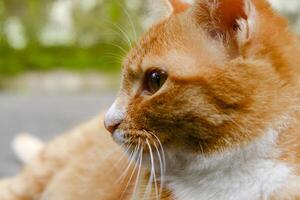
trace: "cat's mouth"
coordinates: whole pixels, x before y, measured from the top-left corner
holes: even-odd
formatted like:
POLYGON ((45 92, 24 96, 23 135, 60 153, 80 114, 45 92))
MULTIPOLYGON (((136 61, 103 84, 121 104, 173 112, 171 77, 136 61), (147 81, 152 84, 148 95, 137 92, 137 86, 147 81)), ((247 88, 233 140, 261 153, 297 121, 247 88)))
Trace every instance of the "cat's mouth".
POLYGON ((162 146, 162 145, 158 137, 153 133, 149 131, 145 130, 141 130, 131 129, 125 130, 121 129, 117 129, 112 135, 115 142, 120 145, 131 149, 136 147, 137 146, 141 146, 139 147, 149 149, 150 147, 155 148, 155 146, 162 146))
POLYGON ((113 134, 113 138, 115 142, 121 146, 128 154, 129 156, 134 158, 137 162, 139 157, 141 156, 145 157, 142 159, 148 160, 147 162, 153 163, 157 163, 160 165, 165 164, 165 155, 163 146, 159 138, 153 133, 149 131, 143 130, 136 130, 132 129, 128 130, 117 129, 113 134))
MULTIPOLYGON (((116 129, 113 134, 113 138, 124 150, 128 157, 129 162, 128 166, 132 166, 132 172, 129 173, 130 181, 134 175, 136 180, 135 179, 136 184, 139 184, 141 179, 149 179, 146 183, 146 191, 151 191, 151 188, 155 188, 156 195, 159 196, 161 195, 163 190, 163 186, 165 182, 166 166, 164 151, 160 142, 158 138, 153 134, 147 131, 143 130, 128 130, 116 129)), ((125 172, 129 170, 125 170, 125 172)))

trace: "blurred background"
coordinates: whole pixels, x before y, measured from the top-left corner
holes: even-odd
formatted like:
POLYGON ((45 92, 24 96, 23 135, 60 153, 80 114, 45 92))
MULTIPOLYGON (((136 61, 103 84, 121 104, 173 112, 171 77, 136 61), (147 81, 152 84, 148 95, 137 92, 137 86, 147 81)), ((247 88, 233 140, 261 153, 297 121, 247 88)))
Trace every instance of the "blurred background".
MULTIPOLYGON (((86 120, 91 118, 107 108, 112 103, 119 84, 120 64, 129 47, 152 22, 154 18, 147 5, 146 0, 12 0, 0 0, 0 147, 0 178, 11 175, 17 172, 19 168, 13 155, 10 144, 16 134, 22 132, 29 132, 43 139, 49 139, 86 120)), ((300 0, 270 0, 273 6, 280 12, 289 18, 291 28, 295 32, 300 33, 300 0)))

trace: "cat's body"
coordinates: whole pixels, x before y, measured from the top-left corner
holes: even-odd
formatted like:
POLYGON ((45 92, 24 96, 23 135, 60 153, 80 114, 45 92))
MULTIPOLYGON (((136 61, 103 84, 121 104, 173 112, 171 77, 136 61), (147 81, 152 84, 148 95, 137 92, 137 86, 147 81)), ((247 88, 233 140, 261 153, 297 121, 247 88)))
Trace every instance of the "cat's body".
POLYGON ((110 140, 110 136, 95 121, 87 126, 94 130, 82 131, 77 137, 65 136, 57 141, 65 146, 72 144, 73 150, 67 151, 62 148, 56 149, 56 142, 50 144, 54 150, 52 156, 40 157, 19 176, 0 185, 0 198, 2 193, 26 195, 0 199, 7 200, 29 200, 33 199, 52 200, 96 200, 139 199, 186 200, 212 199, 217 200, 262 200, 292 200, 300 199, 300 64, 300 45, 298 39, 288 31, 286 21, 275 13, 266 1, 260 0, 197 0, 193 6, 174 0, 168 2, 172 13, 165 19, 150 29, 130 53, 123 66, 123 80, 119 96, 105 117, 105 125, 117 143, 121 144, 128 152, 130 159, 110 140), (33 171, 44 176, 32 176, 33 171), (20 191, 19 184, 25 187, 20 191), (119 151, 113 152, 114 147, 119 151))

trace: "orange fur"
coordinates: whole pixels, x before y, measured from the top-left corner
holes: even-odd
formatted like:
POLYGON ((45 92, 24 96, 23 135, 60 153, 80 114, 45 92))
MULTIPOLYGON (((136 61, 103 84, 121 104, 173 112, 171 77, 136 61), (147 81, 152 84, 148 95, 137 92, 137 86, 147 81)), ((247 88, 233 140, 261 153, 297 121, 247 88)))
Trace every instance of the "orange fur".
MULTIPOLYGON (((136 147, 143 148, 139 153, 143 156, 143 163, 153 158, 149 155, 160 141, 169 157, 167 165, 169 176, 175 176, 178 170, 182 170, 199 155, 207 159, 230 152, 237 149, 241 151, 264 137, 269 128, 279 135, 275 137, 274 152, 264 158, 268 161, 283 164, 291 169, 290 175, 284 178, 286 183, 268 193, 266 199, 274 200, 285 199, 300 199, 300 186, 299 103, 300 44, 296 36, 289 32, 286 20, 276 14, 265 0, 220 0, 216 1, 198 0, 192 7, 178 1, 172 1, 174 14, 152 27, 129 53, 123 64, 123 82, 116 106, 123 106, 126 112, 118 115, 124 115, 119 124, 115 124, 116 130, 123 132, 123 145, 132 153, 136 147), (153 67, 167 72, 169 78, 156 94, 146 93, 144 87, 145 73, 153 67), (177 161, 172 163, 172 158, 177 161)), ((133 173, 134 178, 130 180, 130 173, 125 175, 124 181, 116 186, 114 181, 118 179, 128 164, 128 158, 114 166, 124 153, 113 143, 107 134, 97 134, 103 130, 95 121, 87 126, 75 137, 76 131, 51 143, 32 165, 26 168, 22 174, 11 182, 0 183, 0 198, 1 188, 9 188, 18 197, 4 200, 34 199, 43 195, 51 200, 102 199, 130 199, 135 187, 134 183, 138 174, 133 173), (107 152, 114 147, 118 149, 111 155, 107 152), (22 185, 21 190, 16 190, 16 185, 22 185), (64 150, 66 144, 72 144, 64 150), (104 160, 106 154, 110 159, 104 160)), ((148 179, 151 175, 151 167, 145 165, 141 172, 141 178, 136 199, 142 199, 148 179)), ((166 184, 163 189, 163 194, 160 199, 167 200, 176 200, 176 194, 181 193, 166 184)), ((149 196, 155 199, 156 195, 153 184, 149 196)), ((157 161, 159 150, 153 156, 157 161)), ((129 166, 129 171, 135 171, 133 166, 129 166)), ((263 200, 265 191, 261 191, 263 200)), ((152 163, 152 167, 160 167, 152 163)), ((156 184, 161 185, 159 179, 156 184)))

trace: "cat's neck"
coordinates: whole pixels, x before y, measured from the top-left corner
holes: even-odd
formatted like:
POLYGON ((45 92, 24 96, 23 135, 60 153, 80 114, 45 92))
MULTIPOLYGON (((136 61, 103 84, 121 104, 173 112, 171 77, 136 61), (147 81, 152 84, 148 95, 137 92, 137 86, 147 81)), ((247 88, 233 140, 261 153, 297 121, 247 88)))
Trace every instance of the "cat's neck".
POLYGON ((238 199, 251 200, 264 198, 270 195, 284 184, 292 170, 284 163, 274 159, 279 152, 276 148, 276 143, 278 135, 278 131, 270 128, 262 138, 257 139, 257 141, 244 147, 240 147, 230 151, 221 153, 217 155, 207 157, 192 155, 175 155, 180 159, 173 160, 172 167, 167 177, 168 182, 168 186, 173 193, 176 200, 223 199, 238 199), (176 160, 185 160, 186 164, 182 163, 178 163, 178 169, 176 166, 176 160))

